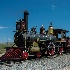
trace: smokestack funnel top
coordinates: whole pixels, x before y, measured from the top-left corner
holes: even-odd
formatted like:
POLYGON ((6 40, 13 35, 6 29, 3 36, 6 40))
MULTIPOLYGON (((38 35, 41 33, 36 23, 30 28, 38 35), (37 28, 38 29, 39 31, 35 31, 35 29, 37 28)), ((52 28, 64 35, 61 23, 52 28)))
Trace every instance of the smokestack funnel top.
POLYGON ((29 15, 28 11, 24 11, 24 14, 28 14, 29 15))

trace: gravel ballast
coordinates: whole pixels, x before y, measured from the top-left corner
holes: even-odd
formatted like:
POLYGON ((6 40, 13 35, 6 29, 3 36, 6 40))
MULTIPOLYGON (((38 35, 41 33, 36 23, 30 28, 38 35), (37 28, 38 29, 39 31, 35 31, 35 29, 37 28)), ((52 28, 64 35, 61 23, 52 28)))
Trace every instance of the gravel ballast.
POLYGON ((16 63, 11 62, 10 64, 5 63, 2 65, 0 65, 0 70, 70 70, 70 54, 66 55, 67 54, 64 54, 57 57, 53 57, 52 55, 51 59, 49 56, 49 58, 45 58, 37 59, 35 61, 35 59, 23 61, 21 62, 14 62, 16 63))

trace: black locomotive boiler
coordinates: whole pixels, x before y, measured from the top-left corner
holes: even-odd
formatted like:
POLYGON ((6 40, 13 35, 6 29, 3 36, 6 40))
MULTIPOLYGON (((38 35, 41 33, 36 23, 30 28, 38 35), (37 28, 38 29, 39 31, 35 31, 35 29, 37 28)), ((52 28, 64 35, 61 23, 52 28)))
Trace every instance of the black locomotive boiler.
POLYGON ((70 47, 70 38, 66 36, 66 33, 70 32, 69 31, 61 29, 54 29, 53 25, 52 27, 52 22, 51 22, 49 27, 48 30, 45 29, 43 25, 42 25, 40 29, 40 33, 37 33, 36 28, 36 27, 31 28, 30 32, 29 30, 28 32, 28 16, 29 14, 26 10, 24 13, 24 19, 20 19, 20 20, 16 22, 16 29, 14 37, 14 42, 17 47, 13 47, 12 45, 12 47, 8 47, 7 46, 5 55, 3 55, 0 59, 1 60, 21 60, 26 59, 31 56, 34 56, 39 58, 43 56, 58 54, 62 54, 62 53, 67 51, 70 47), (59 36, 60 34, 60 38, 59 36))

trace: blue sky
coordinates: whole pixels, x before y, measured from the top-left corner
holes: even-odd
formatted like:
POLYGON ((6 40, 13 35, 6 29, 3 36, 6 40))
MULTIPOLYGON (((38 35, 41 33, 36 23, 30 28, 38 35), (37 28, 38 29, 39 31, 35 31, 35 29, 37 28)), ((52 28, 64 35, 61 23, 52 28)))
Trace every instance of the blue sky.
MULTIPOLYGON (((26 9, 29 13, 29 17, 28 21, 29 31, 31 27, 36 26, 37 26, 37 30, 39 31, 39 27, 40 29, 41 25, 45 25, 44 26, 47 31, 49 24, 50 26, 50 22, 52 21, 54 28, 62 28, 70 31, 70 24, 69 26, 70 22, 70 0, 0 0, 0 42, 13 41, 14 37, 14 32, 12 31, 15 31, 16 27, 15 29, 16 24, 16 20, 18 21, 19 19, 24 17, 23 13, 26 9)), ((69 36, 70 36, 70 33, 66 34, 69 36)))

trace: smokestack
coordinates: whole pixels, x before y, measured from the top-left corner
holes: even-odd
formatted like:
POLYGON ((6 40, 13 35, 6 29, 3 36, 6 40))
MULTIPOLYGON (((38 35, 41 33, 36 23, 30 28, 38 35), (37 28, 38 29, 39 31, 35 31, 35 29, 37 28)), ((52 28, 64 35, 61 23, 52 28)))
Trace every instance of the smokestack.
POLYGON ((28 11, 24 11, 24 20, 25 24, 25 28, 28 32, 28 15, 29 15, 28 11))

